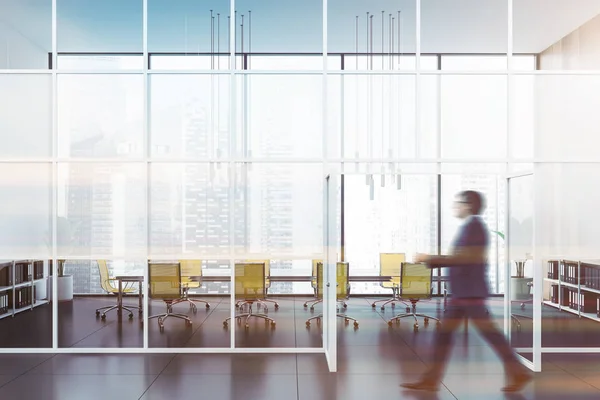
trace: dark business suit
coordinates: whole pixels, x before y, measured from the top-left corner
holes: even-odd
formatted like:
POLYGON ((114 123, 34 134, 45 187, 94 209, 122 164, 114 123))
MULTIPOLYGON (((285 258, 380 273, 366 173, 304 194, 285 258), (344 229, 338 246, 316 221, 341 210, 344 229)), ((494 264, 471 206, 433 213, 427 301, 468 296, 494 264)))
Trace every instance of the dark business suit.
POLYGON ((429 261, 430 267, 449 267, 449 281, 452 296, 441 327, 436 334, 433 365, 426 374, 426 380, 440 381, 443 375, 454 333, 463 318, 471 319, 482 335, 489 343, 504 362, 508 373, 512 375, 521 372, 524 368, 518 361, 503 334, 498 330, 487 312, 485 301, 489 294, 486 276, 488 267, 487 254, 489 243, 488 229, 479 216, 470 216, 460 229, 452 244, 452 254, 448 256, 432 256, 429 261))

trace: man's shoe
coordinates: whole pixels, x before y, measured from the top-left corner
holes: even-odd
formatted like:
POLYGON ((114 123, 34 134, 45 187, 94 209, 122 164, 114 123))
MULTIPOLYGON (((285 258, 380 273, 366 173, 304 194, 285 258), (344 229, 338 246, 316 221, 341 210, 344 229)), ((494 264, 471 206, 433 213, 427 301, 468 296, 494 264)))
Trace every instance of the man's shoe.
POLYGON ((425 380, 423 380, 418 382, 412 383, 406 383, 399 385, 402 387, 407 389, 416 390, 430 391, 435 392, 439 390, 439 383, 425 380))
POLYGON ((507 392, 517 392, 523 389, 533 378, 530 374, 519 374, 514 377, 512 383, 502 388, 502 391, 507 392))

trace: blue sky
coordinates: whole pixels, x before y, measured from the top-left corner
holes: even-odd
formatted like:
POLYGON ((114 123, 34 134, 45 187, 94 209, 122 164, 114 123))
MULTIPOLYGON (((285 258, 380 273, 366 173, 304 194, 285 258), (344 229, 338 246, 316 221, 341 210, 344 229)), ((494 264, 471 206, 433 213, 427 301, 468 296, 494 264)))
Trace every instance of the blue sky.
MULTIPOLYGON (((62 52, 142 52, 142 0, 57 0, 58 31, 58 49, 62 52)), ((322 32, 323 6, 321 0, 237 0, 236 4, 238 41, 239 47, 241 15, 245 15, 245 50, 248 45, 248 11, 252 10, 252 51, 257 52, 322 52, 322 32)), ((215 35, 217 35, 217 13, 220 14, 220 41, 221 51, 227 51, 227 18, 230 14, 230 0, 148 0, 148 38, 149 52, 209 52, 211 47, 210 10, 214 10, 215 22, 215 35)), ((356 15, 360 16, 360 51, 366 51, 366 12, 373 14, 375 52, 381 50, 381 11, 385 11, 385 46, 387 50, 389 33, 389 13, 397 17, 397 10, 402 10, 404 51, 413 51, 415 6, 413 0, 330 0, 328 9, 329 37, 329 51, 354 51, 356 15)), ((2 0, 0 7, 0 20, 9 21, 26 36, 42 46, 51 48, 51 0, 2 0)))

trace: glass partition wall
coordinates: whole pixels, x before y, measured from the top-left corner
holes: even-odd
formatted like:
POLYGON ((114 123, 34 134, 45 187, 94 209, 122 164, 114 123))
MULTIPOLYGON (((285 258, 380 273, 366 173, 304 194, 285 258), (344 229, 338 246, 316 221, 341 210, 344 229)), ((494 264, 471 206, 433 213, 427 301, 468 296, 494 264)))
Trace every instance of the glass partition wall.
MULTIPOLYGON (((2 350, 40 348, 44 351, 327 351, 347 327, 332 321, 307 328, 306 320, 322 310, 317 302, 313 313, 303 304, 316 295, 314 266, 324 259, 325 276, 333 276, 333 258, 350 263, 350 276, 378 275, 379 252, 446 252, 456 224, 448 204, 455 192, 468 188, 485 192, 489 202, 484 219, 492 231, 489 284, 494 294, 514 293, 511 277, 518 263, 510 232, 527 227, 512 224, 513 211, 523 207, 510 183, 524 171, 537 173, 527 185, 534 195, 531 261, 525 262, 525 277, 533 278, 533 322, 524 322, 518 334, 507 295, 502 315, 514 344, 539 370, 542 352, 583 350, 552 347, 561 342, 547 332, 555 313, 562 318, 562 297, 553 297, 548 261, 573 261, 593 272, 592 228, 573 223, 593 203, 582 200, 574 206, 569 197, 541 184, 558 176, 569 191, 576 177, 596 178, 598 160, 589 143, 598 75, 592 48, 583 36, 570 34, 600 11, 590 1, 559 24, 548 24, 536 3, 528 0, 445 1, 433 0, 386 1, 375 11, 370 2, 327 0, 303 4, 290 0, 271 6, 259 1, 213 0, 209 2, 149 0, 106 1, 32 0, 2 3, 0 66, 0 160, 6 172, 0 180, 9 195, 2 216, 4 274, 32 269, 25 279, 0 285, 7 303, 1 310, 2 335, 14 335, 24 317, 43 321, 35 334, 5 341, 2 350), (248 295, 242 284, 256 263, 263 266, 268 302, 254 301, 252 310, 276 321, 258 317, 238 323, 225 320, 250 309, 237 301, 248 295), (569 59, 560 52, 577 42, 590 56, 569 59), (469 21, 492 18, 481 24, 450 24, 462 18, 469 21), (527 27, 532 17, 540 19, 535 36, 527 27), (327 175, 341 190, 327 191, 327 175), (17 294, 30 300, 16 304, 17 294), (322 200, 334 192, 337 201, 322 200), (181 298, 171 299, 173 286, 181 298)), ((357 296, 384 295, 380 284, 353 281, 350 293, 357 296)), ((589 306, 570 315, 592 322, 585 332, 597 329, 589 306)), ((545 13, 557 16, 574 5, 558 0, 545 13)), ((582 292, 580 284, 560 281, 554 284, 582 292)), ((592 281, 582 291, 596 294, 592 281)), ((441 282, 446 271, 435 271, 441 282)), ((440 282, 434 294, 444 293, 440 282)))

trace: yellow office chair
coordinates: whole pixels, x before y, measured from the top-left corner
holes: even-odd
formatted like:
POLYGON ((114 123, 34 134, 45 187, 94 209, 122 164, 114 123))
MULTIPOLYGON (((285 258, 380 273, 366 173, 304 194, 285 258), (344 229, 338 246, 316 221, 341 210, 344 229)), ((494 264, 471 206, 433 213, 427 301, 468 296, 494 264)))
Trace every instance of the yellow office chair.
MULTIPOLYGON (((336 298, 338 303, 342 303, 344 307, 346 307, 345 300, 348 299, 350 290, 349 277, 349 264, 345 262, 338 262, 336 265, 337 276, 336 277, 336 298)), ((323 294, 323 263, 319 262, 317 265, 317 287, 318 295, 322 300, 323 294)), ((344 318, 346 325, 350 320, 354 321, 354 328, 357 329, 359 325, 358 321, 354 318, 338 312, 336 316, 340 318, 344 318)), ((305 326, 310 327, 310 321, 314 319, 319 323, 323 316, 323 313, 308 319, 305 326)))
POLYGON ((318 287, 317 277, 318 269, 318 264, 321 264, 322 268, 322 260, 312 260, 312 271, 311 286, 314 290, 315 300, 311 301, 304 302, 304 308, 307 308, 309 303, 311 303, 310 310, 314 312, 314 306, 317 304, 322 302, 322 292, 319 298, 318 287))
POLYGON ((210 309, 210 304, 206 301, 198 299, 189 299, 189 288, 198 288, 202 286, 201 276, 202 276, 202 260, 179 260, 181 274, 182 297, 171 304, 175 305, 184 302, 188 303, 194 314, 198 311, 195 303, 204 303, 206 309, 210 309))
MULTIPOLYGON (((268 290, 271 286, 270 275, 270 260, 246 260, 246 262, 251 264, 255 263, 264 264, 265 268, 264 267, 265 275, 264 294, 263 298, 256 300, 257 308, 263 307, 264 311, 267 312, 268 308, 266 302, 273 303, 276 310, 279 309, 279 304, 273 300, 267 299, 268 290)), ((243 301, 236 301, 236 308, 240 307, 243 301)))
MULTIPOLYGON (((391 303, 392 308, 394 308, 396 302, 401 302, 407 306, 399 297, 401 264, 405 261, 405 253, 380 253, 380 276, 390 276, 392 277, 391 281, 381 282, 381 287, 391 289, 393 293, 391 299, 383 299, 375 301, 370 305, 375 308, 377 303, 384 301, 380 308, 383 312, 385 305, 391 303)), ((407 313, 411 310, 407 307, 407 313)))
MULTIPOLYGON (((246 304, 248 307, 248 312, 239 314, 235 316, 238 323, 241 323, 241 318, 246 318, 245 323, 245 328, 249 330, 249 318, 254 317, 264 319, 266 323, 270 323, 273 329, 276 325, 275 320, 269 317, 265 314, 254 313, 252 309, 253 304, 258 302, 264 299, 266 287, 265 284, 265 263, 240 263, 235 265, 235 295, 240 311, 246 304)), ((230 316, 223 322, 224 328, 227 328, 230 316)))
POLYGON ((180 263, 159 262, 149 263, 149 271, 150 289, 149 296, 153 299, 161 299, 166 303, 167 309, 165 313, 154 315, 147 318, 149 319, 157 318, 160 331, 164 332, 164 321, 170 317, 178 318, 184 320, 188 327, 192 327, 192 321, 188 316, 181 314, 173 313, 172 307, 173 303, 182 298, 181 289, 180 263))
MULTIPOLYGON (((106 260, 97 260, 100 278, 100 284, 103 290, 110 294, 117 296, 118 294, 118 287, 113 286, 112 282, 117 280, 110 277, 106 260)), ((96 317, 101 317, 102 321, 106 319, 106 313, 114 309, 118 309, 118 305, 113 305, 111 306, 107 306, 96 309, 96 317)), ((138 309, 138 313, 142 314, 143 310, 137 306, 128 306, 130 305, 121 307, 129 312, 129 319, 133 319, 133 313, 132 309, 138 309)), ((133 282, 129 282, 122 288, 123 294, 130 294, 136 291, 133 287, 132 289, 133 282)))
POLYGON ((425 326, 427 326, 430 319, 436 320, 438 327, 441 323, 439 319, 425 314, 416 313, 416 303, 420 300, 427 299, 431 299, 432 295, 432 269, 425 264, 406 263, 402 263, 401 271, 400 298, 409 300, 412 305, 412 312, 408 312, 404 314, 400 314, 388 320, 388 325, 392 326, 393 321, 399 322, 400 318, 413 317, 415 321, 413 326, 415 332, 418 331, 418 322, 417 317, 423 317, 425 326))

